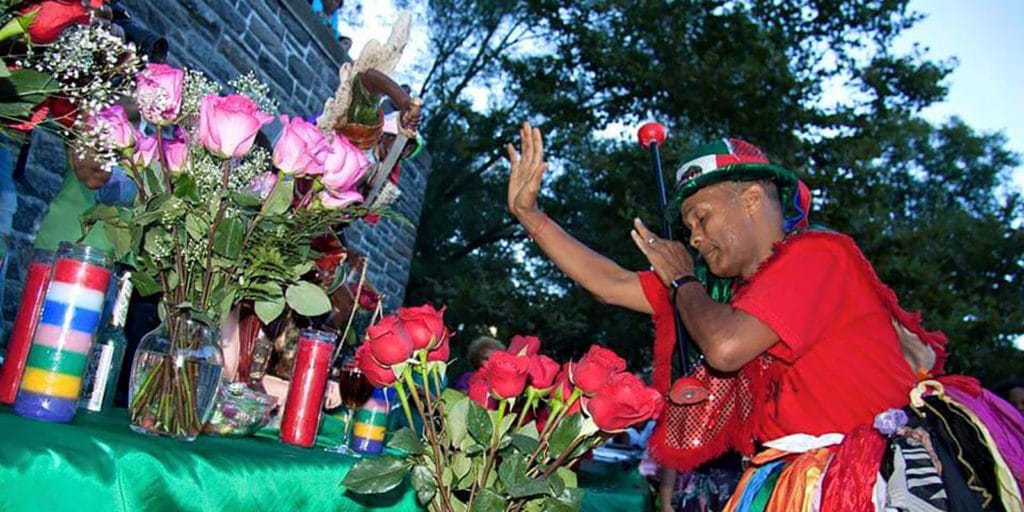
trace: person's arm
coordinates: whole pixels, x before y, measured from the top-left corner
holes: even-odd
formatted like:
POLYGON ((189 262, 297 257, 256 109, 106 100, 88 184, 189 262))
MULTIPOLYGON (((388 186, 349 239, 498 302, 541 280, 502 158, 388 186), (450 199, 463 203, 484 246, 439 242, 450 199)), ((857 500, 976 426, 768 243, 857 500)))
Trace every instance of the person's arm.
POLYGON ((674 512, 672 501, 677 473, 674 469, 664 467, 659 469, 659 480, 658 493, 660 498, 661 508, 661 512, 674 512))
POLYGON ((512 170, 508 190, 508 206, 510 211, 527 230, 537 245, 552 262, 571 279, 582 286, 602 302, 649 314, 653 311, 645 296, 636 272, 626 270, 608 258, 594 251, 567 233, 536 206, 544 172, 548 166, 544 161, 541 131, 525 123, 520 131, 522 142, 521 157, 511 143, 507 147, 512 170))
MULTIPOLYGON (((752 315, 725 304, 714 302, 699 283, 692 281, 681 286, 676 293, 676 306, 688 331, 711 366, 720 371, 729 372, 738 370, 776 343, 779 337, 773 330, 752 315)), ((681 242, 662 239, 650 231, 639 219, 635 219, 631 235, 635 243, 648 259, 658 275, 666 285, 679 278, 694 275, 692 259, 681 242)))

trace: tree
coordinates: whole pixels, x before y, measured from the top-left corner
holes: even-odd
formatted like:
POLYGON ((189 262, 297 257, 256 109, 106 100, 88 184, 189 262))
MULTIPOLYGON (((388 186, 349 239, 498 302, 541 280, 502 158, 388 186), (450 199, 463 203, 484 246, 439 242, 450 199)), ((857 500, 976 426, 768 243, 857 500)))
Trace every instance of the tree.
POLYGON ((451 323, 466 333, 461 343, 495 325, 503 338, 520 331, 537 332, 551 347, 572 355, 599 341, 625 354, 635 369, 650 365, 650 324, 647 318, 600 304, 569 281, 540 256, 505 209, 506 164, 502 161, 503 147, 525 119, 544 128, 553 164, 541 206, 572 234, 629 268, 644 268, 645 262, 628 237, 631 218, 638 215, 654 226, 659 219, 647 155, 631 141, 631 127, 652 116, 670 127, 671 137, 663 155, 668 169, 695 143, 727 135, 746 139, 767 149, 773 159, 801 173, 816 192, 815 220, 852 235, 908 307, 924 309, 927 327, 945 329, 954 341, 953 367, 995 379, 1022 368, 992 363, 1012 351, 1008 341, 1023 330, 1020 281, 1023 277, 1020 197, 1008 187, 1007 172, 1019 163, 999 135, 977 133, 957 119, 935 127, 919 117, 921 109, 943 98, 951 63, 931 61, 919 49, 902 56, 891 51, 893 38, 920 18, 901 0, 732 1, 588 0, 567 4, 553 0, 430 0, 431 57, 422 93, 431 109, 424 128, 434 158, 406 301, 449 303, 451 323), (836 83, 844 84, 845 97, 826 102, 836 83), (628 137, 614 137, 615 127, 623 127, 628 137))

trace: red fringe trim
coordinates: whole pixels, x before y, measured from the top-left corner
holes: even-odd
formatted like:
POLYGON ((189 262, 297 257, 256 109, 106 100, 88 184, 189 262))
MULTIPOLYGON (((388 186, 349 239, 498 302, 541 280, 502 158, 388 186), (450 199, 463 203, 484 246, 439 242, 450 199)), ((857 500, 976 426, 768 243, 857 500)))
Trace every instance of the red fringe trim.
POLYGON ((671 359, 676 343, 675 323, 673 317, 674 313, 668 291, 654 271, 647 271, 637 273, 645 296, 654 311, 653 318, 655 330, 652 386, 662 394, 668 393, 671 382, 671 359))

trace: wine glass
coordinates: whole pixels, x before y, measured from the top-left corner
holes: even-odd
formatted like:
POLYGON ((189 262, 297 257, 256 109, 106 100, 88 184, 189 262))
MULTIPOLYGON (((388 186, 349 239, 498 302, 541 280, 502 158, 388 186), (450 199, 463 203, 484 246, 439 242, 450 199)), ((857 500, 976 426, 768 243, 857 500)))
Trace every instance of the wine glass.
POLYGON ((348 447, 352 429, 353 417, 355 410, 363 405, 372 395, 373 387, 365 376, 357 366, 354 354, 348 354, 343 357, 341 367, 334 372, 333 376, 338 382, 342 405, 346 409, 343 436, 337 445, 325 449, 330 452, 354 455, 354 451, 348 447))

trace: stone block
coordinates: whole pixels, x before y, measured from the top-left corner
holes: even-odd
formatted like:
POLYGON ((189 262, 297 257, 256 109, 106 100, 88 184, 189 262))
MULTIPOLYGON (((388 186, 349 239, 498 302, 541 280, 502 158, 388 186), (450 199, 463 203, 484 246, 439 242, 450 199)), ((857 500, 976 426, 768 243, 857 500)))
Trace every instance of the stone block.
POLYGON ((268 85, 272 87, 276 86, 274 93, 277 98, 285 99, 290 97, 294 90, 294 83, 287 71, 266 52, 262 52, 258 57, 257 62, 257 70, 264 76, 268 77, 269 81, 268 85))
POLYGON ((278 61, 285 62, 284 49, 280 25, 276 30, 272 30, 265 21, 258 17, 254 17, 249 20, 247 31, 253 34, 261 43, 265 51, 271 53, 278 61))
MULTIPOLYGON (((13 230, 25 233, 35 233, 43 218, 49 209, 49 202, 36 197, 26 196, 20 196, 17 211, 13 219, 13 230)), ((77 219, 69 219, 69 222, 77 222, 77 219)))

